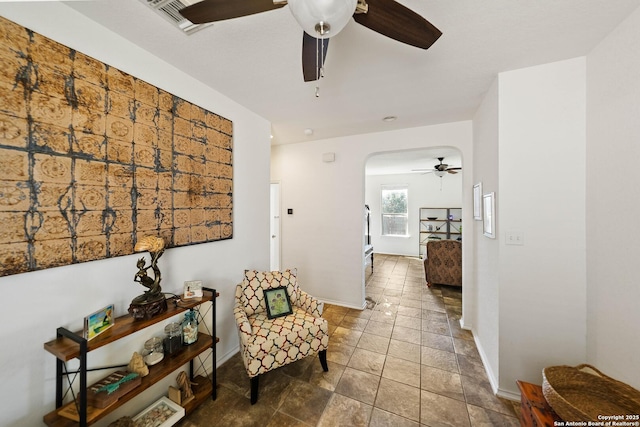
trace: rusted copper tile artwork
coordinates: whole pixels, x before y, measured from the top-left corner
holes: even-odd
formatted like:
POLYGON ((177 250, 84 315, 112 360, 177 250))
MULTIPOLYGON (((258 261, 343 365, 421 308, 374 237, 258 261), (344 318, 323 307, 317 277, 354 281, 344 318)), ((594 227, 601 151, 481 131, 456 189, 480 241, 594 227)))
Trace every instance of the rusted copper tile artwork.
POLYGON ((168 248, 232 238, 232 122, 130 75, 0 17, 0 276, 8 275, 117 256, 131 254, 138 238, 148 235, 163 236, 168 248))

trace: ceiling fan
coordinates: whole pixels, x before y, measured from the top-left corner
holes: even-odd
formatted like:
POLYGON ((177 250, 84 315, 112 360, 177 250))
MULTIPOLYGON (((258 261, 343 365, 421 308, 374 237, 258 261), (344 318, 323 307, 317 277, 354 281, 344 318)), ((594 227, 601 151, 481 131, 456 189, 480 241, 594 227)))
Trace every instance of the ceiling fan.
POLYGON ((370 29, 400 42, 427 50, 443 33, 421 16, 394 0, 204 0, 179 10, 180 14, 193 23, 198 24, 225 20, 268 11, 280 8, 288 4, 293 15, 303 29, 302 62, 304 82, 317 80, 321 77, 330 37, 340 32, 349 21, 352 16, 356 22, 370 29))
POLYGON ((433 169, 414 169, 411 171, 425 171, 425 173, 433 173, 437 176, 441 178, 447 173, 453 174, 457 174, 461 167, 449 167, 449 164, 443 163, 444 157, 438 157, 437 159, 440 163, 435 165, 433 169))

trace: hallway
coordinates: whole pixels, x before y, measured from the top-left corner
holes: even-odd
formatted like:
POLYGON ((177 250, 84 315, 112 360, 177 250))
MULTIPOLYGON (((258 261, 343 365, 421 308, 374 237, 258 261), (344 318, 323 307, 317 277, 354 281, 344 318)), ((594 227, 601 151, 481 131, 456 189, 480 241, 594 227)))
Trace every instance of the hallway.
POLYGON ((327 356, 330 372, 323 373, 317 357, 310 357, 261 376, 259 402, 251 407, 249 400, 249 381, 238 353, 218 369, 218 400, 203 405, 181 423, 184 427, 207 426, 331 427, 338 426, 402 427, 407 426, 520 426, 517 416, 518 403, 498 398, 492 392, 471 333, 460 328, 461 306, 461 289, 444 286, 426 287, 421 259, 416 258, 375 254, 374 272, 366 280, 366 310, 357 310, 327 304, 323 315, 329 322, 330 341, 327 356))

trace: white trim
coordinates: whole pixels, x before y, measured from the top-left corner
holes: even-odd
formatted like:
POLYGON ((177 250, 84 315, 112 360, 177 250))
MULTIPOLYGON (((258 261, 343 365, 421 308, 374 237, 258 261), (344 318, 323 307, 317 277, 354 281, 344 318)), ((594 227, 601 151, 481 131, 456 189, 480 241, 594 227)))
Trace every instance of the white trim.
POLYGON ((521 397, 520 393, 515 393, 501 389, 498 389, 497 393, 496 391, 496 396, 507 399, 513 401, 517 401, 517 402, 521 401, 521 397))
POLYGON ((237 353, 240 351, 239 345, 238 345, 234 347, 228 352, 216 361, 216 367, 218 368, 232 357, 237 353))
POLYGON ((498 378, 494 374, 488 362, 488 360, 478 339, 476 334, 473 332, 474 341, 478 350, 480 357, 484 367, 492 389, 493 393, 497 394, 499 387, 498 378))
POLYGON ((342 307, 355 309, 360 310, 364 310, 366 307, 366 302, 363 301, 363 302, 362 306, 358 306, 349 304, 346 304, 343 302, 332 300, 323 299, 322 301, 329 304, 334 305, 340 306, 342 307))

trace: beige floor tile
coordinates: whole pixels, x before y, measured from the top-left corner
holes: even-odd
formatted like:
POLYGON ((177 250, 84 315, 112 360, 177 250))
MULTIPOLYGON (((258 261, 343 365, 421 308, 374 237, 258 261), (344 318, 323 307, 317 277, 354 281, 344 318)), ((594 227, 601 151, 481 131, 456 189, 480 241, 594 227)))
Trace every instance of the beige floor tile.
POLYGON ((403 305, 399 305, 397 310, 397 314, 409 317, 417 318, 421 318, 422 314, 422 309, 420 308, 410 307, 403 305))
POLYGON ((357 400, 338 394, 334 394, 325 409, 320 421, 317 425, 319 427, 333 427, 343 425, 353 427, 366 427, 368 426, 372 410, 372 406, 363 403, 357 400))
POLYGON ((419 388, 414 387, 384 378, 382 378, 380 384, 375 404, 374 406, 384 410, 414 421, 419 421, 420 415, 420 392, 419 388))
POLYGON ((327 352, 327 360, 338 364, 346 366, 348 363, 355 349, 355 347, 342 344, 333 344, 330 340, 329 345, 327 352))
POLYGON ((362 334, 361 331, 349 329, 339 326, 330 336, 330 345, 345 344, 354 347, 356 346, 362 334))
POLYGON ((464 339, 454 338, 454 348, 456 353, 465 355, 466 356, 480 358, 479 354, 474 341, 472 340, 468 340, 464 339))
POLYGON ((459 400, 464 401, 465 397, 463 391, 460 375, 456 373, 435 368, 429 366, 423 365, 421 371, 421 389, 425 390, 459 400))
POLYGON ((316 363, 311 366, 311 374, 308 380, 309 383, 330 391, 334 391, 345 370, 345 366, 327 360, 328 368, 329 368, 328 372, 324 372, 320 363, 316 363))
POLYGON ((383 369, 386 356, 382 354, 359 348, 356 348, 347 366, 365 372, 380 376, 383 369))
POLYGON ((386 287, 383 293, 384 297, 396 297, 398 298, 390 302, 394 302, 398 303, 400 302, 400 298, 402 294, 402 290, 400 289, 394 289, 386 287))
POLYGON ((346 315, 342 321, 339 326, 342 327, 353 330, 363 331, 368 323, 368 319, 355 317, 348 315, 346 315))
POLYGON ((346 316, 353 317, 361 319, 368 319, 370 318, 373 311, 369 309, 349 309, 349 310, 346 315, 346 316))
POLYGON ((409 317, 402 315, 398 314, 396 317, 395 326, 400 326, 413 329, 421 330, 422 322, 420 318, 409 317))
POLYGON ((489 381, 487 376, 483 364, 479 358, 471 357, 459 354, 456 355, 458 362, 458 364, 461 375, 465 375, 470 377, 474 377, 480 380, 485 381, 489 381))
POLYGON ((419 423, 408 419, 380 409, 378 408, 374 408, 372 413, 370 422, 369 427, 419 427, 419 423))
MULTIPOLYGON (((295 418, 280 412, 276 412, 271 418, 268 423, 266 427, 309 427, 309 424, 303 422, 295 418)), ((181 424, 179 425, 182 427, 184 426, 181 424)), ((257 422, 256 425, 260 425, 257 422)))
POLYGON ((393 325, 395 321, 396 317, 396 313, 377 311, 374 310, 369 320, 372 321, 383 323, 387 323, 393 325))
POLYGON ((448 336, 429 332, 422 332, 422 345, 428 347, 435 348, 437 349, 454 353, 454 347, 452 338, 448 336))
POLYGON ((422 302, 421 304, 419 293, 416 294, 403 291, 403 295, 399 303, 401 307, 404 307, 420 309, 422 308, 422 302))
POLYGON ((466 404, 461 401, 423 390, 421 393, 421 402, 420 423, 429 426, 440 426, 463 427, 470 426, 470 422, 466 404))
POLYGON ((449 325, 447 321, 429 320, 422 320, 422 330, 426 332, 435 333, 437 334, 450 336, 451 332, 449 328, 449 325))
POLYGON ((336 388, 335 392, 340 394, 360 401, 370 405, 374 404, 380 380, 380 376, 371 374, 355 369, 347 367, 344 371, 336 388))
POLYGON ((361 348, 379 353, 386 354, 389 348, 390 338, 385 337, 364 332, 361 337, 357 345, 358 348, 361 348))
POLYGON ((446 312, 444 312, 432 311, 425 308, 422 313, 422 320, 424 321, 429 320, 433 320, 437 321, 446 322, 448 318, 446 312))
POLYGON ((399 326, 394 326, 391 338, 395 340, 408 342, 419 345, 421 342, 421 330, 415 329, 399 326))
POLYGON ((333 393, 327 390, 301 381, 295 380, 290 382, 288 386, 289 392, 285 399, 282 402, 278 412, 288 415, 308 424, 315 425, 318 423, 327 404, 332 397, 333 393))
POLYGON ((469 413, 471 425, 473 427, 518 427, 521 425, 518 419, 514 416, 509 416, 469 404, 468 403, 467 408, 469 413))
POLYGON ((509 402, 499 398, 493 393, 490 382, 471 377, 461 376, 462 385, 467 403, 486 409, 506 415, 514 416, 514 406, 509 402))
POLYGON ((421 355, 421 350, 420 345, 415 344, 403 341, 394 340, 392 339, 389 344, 388 351, 388 355, 392 356, 406 360, 416 363, 420 363, 421 355))
POLYGON ((370 320, 365 328, 364 332, 385 337, 390 338, 393 330, 393 323, 380 322, 374 320, 370 320))
POLYGON ((382 377, 388 379, 415 387, 420 387, 421 379, 421 364, 387 355, 382 375, 382 377))
POLYGON ((459 373, 459 371, 455 354, 450 352, 422 346, 421 351, 421 364, 457 373, 459 373))

